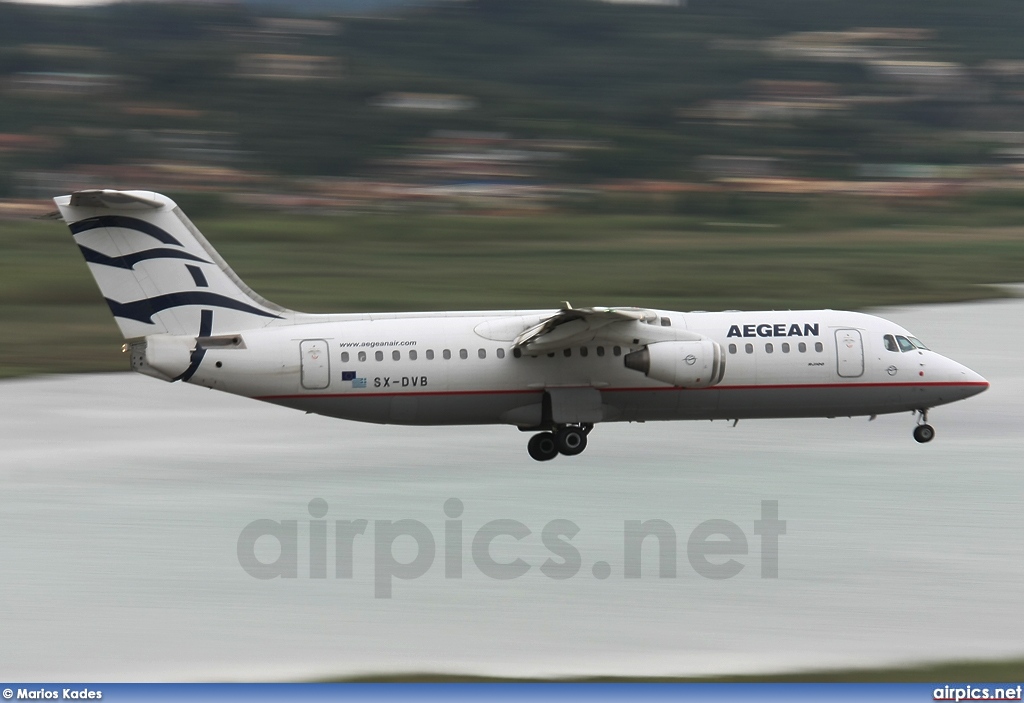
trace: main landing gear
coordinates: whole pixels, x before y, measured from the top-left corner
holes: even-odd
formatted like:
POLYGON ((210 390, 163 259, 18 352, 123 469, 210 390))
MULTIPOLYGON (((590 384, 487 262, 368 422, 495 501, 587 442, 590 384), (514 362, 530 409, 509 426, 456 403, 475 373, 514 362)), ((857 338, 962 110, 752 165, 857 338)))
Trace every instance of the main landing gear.
POLYGON ((913 432, 913 436, 916 441, 920 443, 926 443, 931 441, 935 435, 935 431, 933 427, 927 423, 927 409, 922 409, 918 411, 918 423, 913 432))
POLYGON ((556 427, 553 432, 543 432, 535 435, 529 440, 528 451, 531 457, 538 461, 549 461, 559 454, 570 456, 578 455, 586 449, 587 443, 587 436, 593 428, 593 424, 585 423, 577 425, 564 425, 556 427))

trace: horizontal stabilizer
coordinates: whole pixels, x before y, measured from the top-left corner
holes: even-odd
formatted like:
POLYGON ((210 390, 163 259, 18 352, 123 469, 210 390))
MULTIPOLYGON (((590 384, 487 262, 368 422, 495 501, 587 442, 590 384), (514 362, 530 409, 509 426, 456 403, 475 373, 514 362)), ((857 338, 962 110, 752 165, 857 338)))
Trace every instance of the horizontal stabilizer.
POLYGON ((158 209, 164 206, 165 202, 157 199, 148 197, 140 192, 130 192, 111 190, 84 190, 73 193, 68 204, 72 207, 116 209, 117 210, 133 210, 158 209))

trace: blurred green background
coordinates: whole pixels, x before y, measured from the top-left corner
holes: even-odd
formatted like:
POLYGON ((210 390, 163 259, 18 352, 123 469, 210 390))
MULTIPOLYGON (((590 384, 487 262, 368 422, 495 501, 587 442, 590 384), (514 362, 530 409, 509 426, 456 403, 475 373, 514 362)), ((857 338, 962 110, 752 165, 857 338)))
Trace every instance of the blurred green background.
MULTIPOLYGON (((44 218, 55 196, 86 188, 152 189, 172 195, 246 282, 273 302, 310 312, 556 307, 564 299, 576 305, 639 305, 672 309, 843 308, 968 300, 1009 294, 988 284, 1024 281, 1024 19, 1019 0, 642 0, 607 2, 596 0, 242 0, 237 2, 115 3, 94 8, 0 4, 0 376, 127 369, 119 334, 64 224, 44 218)), ((1020 680, 1024 664, 1018 660, 776 677, 780 680, 1020 680)))
POLYGON ((244 279, 270 300, 304 311, 491 309, 577 305, 647 305, 671 309, 844 308, 971 299, 1005 293, 979 284, 1024 281, 1024 14, 1012 0, 882 2, 711 0, 612 3, 595 0, 482 0, 384 3, 317 2, 123 3, 85 9, 0 4, 0 326, 0 375, 124 369, 120 336, 64 226, 32 218, 54 209, 49 198, 78 189, 100 187, 156 190, 173 196, 244 279))

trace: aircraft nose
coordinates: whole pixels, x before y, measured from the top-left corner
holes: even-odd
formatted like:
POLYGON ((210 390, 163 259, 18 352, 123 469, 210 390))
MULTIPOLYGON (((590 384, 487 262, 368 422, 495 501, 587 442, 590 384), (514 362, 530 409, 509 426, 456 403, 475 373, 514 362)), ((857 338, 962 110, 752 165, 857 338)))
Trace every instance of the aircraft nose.
POLYGON ((963 397, 969 397, 982 392, 988 389, 990 384, 984 377, 971 369, 957 362, 951 362, 952 367, 951 381, 956 383, 962 387, 964 393, 963 397))

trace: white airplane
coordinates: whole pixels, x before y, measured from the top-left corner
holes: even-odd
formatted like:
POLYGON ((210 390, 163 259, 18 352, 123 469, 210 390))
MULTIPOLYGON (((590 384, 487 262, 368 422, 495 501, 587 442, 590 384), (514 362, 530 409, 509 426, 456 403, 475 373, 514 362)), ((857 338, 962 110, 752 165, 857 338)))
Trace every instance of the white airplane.
POLYGON ((990 385, 981 375, 931 350, 900 326, 874 315, 828 310, 744 312, 680 312, 629 307, 573 308, 566 302, 557 310, 332 314, 307 314, 285 309, 262 298, 245 285, 170 198, 146 191, 87 190, 54 199, 123 334, 133 370, 167 381, 183 381, 321 415, 366 422, 417 425, 507 424, 534 433, 528 444, 529 454, 539 462, 584 451, 590 431, 599 422, 865 416, 910 411, 918 416, 913 438, 926 443, 934 437, 927 409, 979 394, 990 385))

